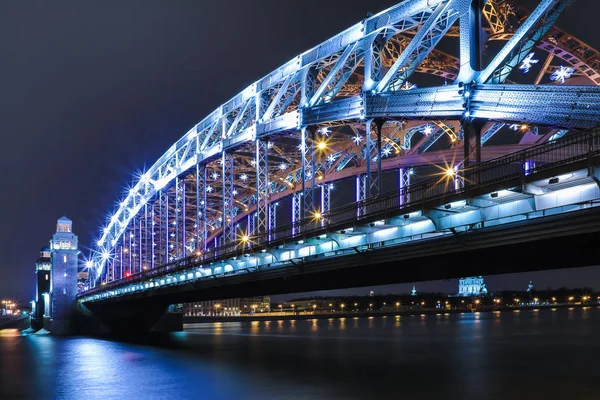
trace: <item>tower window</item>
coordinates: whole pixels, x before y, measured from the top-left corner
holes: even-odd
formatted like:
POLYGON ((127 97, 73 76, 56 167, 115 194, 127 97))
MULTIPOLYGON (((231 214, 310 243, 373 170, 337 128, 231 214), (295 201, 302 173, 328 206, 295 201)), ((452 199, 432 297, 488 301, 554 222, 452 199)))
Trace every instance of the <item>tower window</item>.
POLYGON ((65 255, 64 254, 63 259, 64 263, 68 262, 67 261, 67 256, 65 255))
POLYGON ((45 274, 45 280, 48 280, 49 279, 49 275, 47 274, 45 274))

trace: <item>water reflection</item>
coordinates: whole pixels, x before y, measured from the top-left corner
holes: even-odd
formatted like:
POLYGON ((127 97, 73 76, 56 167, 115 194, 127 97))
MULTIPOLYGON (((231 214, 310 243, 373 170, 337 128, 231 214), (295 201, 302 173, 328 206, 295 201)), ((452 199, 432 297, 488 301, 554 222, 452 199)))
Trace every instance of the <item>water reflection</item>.
POLYGON ((58 338, 43 336, 15 336, 15 332, 0 332, 0 399, 194 399, 377 399, 418 398, 593 398, 597 392, 595 356, 599 354, 600 309, 591 308, 510 312, 421 315, 410 317, 339 318, 238 323, 234 322, 198 325, 186 332, 167 335, 150 335, 131 343, 88 338, 58 338), (577 364, 577 369, 563 367, 577 364))

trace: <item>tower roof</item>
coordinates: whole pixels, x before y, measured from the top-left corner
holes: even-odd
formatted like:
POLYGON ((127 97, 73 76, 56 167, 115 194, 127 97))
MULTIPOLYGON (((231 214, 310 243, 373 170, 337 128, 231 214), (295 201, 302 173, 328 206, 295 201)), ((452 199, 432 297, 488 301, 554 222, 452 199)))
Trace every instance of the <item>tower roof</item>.
POLYGON ((62 217, 57 220, 57 222, 67 222, 72 223, 72 221, 70 219, 65 216, 62 217))

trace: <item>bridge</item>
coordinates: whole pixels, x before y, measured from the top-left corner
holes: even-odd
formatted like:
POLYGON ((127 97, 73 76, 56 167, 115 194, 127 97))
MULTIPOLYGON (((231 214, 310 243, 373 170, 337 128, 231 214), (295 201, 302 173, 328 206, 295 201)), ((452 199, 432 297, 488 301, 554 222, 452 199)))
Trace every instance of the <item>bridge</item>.
POLYGON ((78 302, 106 320, 147 325, 170 304, 196 300, 345 287, 594 264, 599 260, 589 243, 598 235, 599 178, 595 168, 600 156, 600 133, 594 129, 600 120, 600 69, 598 52, 553 25, 573 0, 543 0, 530 12, 502 0, 408 0, 366 19, 276 69, 215 110, 179 139, 151 168, 140 173, 109 218, 86 264, 92 276, 92 287, 79 295, 78 302), (564 246, 576 249, 567 266, 554 253, 564 246), (446 51, 458 47, 458 58, 446 51))

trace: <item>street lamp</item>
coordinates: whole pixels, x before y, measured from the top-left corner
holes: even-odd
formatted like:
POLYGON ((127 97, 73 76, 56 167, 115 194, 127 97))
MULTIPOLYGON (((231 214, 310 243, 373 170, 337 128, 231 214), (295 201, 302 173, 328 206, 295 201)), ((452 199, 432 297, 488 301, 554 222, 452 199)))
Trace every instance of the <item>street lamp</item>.
POLYGON ((282 311, 282 307, 284 307, 280 304, 279 306, 280 310, 281 313, 282 311))
POLYGON ((342 313, 345 306, 345 304, 343 303, 341 304, 340 305, 342 311, 342 313))
POLYGON ((317 305, 315 304, 313 304, 313 312, 316 312, 316 309, 317 305))
POLYGON ((400 302, 396 302, 395 304, 396 308, 397 311, 400 305, 400 302))

